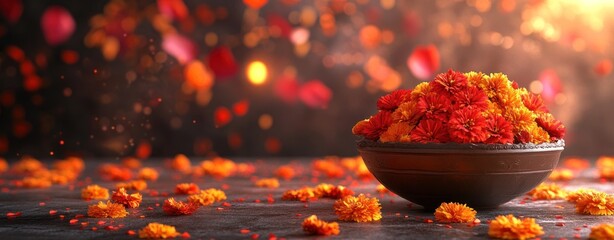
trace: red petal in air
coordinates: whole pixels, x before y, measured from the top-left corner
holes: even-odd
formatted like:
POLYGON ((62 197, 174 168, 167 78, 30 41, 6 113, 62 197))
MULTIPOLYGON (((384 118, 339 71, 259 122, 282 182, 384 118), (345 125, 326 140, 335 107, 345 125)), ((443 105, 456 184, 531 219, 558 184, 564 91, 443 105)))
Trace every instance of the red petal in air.
POLYGON ((302 102, 306 105, 312 108, 326 108, 332 97, 332 91, 325 85, 321 81, 317 80, 312 80, 307 82, 302 85, 299 91, 299 96, 302 102))
POLYGON ((234 76, 238 70, 238 66, 234 57, 231 51, 228 47, 224 46, 219 46, 211 51, 207 57, 207 62, 209 66, 214 73, 217 78, 224 78, 234 76))
POLYGON ((51 6, 46 9, 42 16, 41 21, 41 26, 45 39, 49 45, 57 45, 62 43, 69 39, 73 33, 75 29, 75 22, 73 18, 69 12, 65 8, 58 6, 51 6))
POLYGON ((432 45, 421 46, 417 46, 413 51, 409 57, 407 63, 408 67, 414 76, 422 80, 426 80, 431 78, 435 73, 438 69, 440 64, 440 58, 439 53, 436 47, 432 45))

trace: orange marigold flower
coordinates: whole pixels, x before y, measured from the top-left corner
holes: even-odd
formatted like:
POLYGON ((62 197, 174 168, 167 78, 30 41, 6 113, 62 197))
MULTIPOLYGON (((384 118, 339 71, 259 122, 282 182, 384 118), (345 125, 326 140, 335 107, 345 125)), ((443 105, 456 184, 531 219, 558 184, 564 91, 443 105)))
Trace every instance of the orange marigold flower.
POLYGON ((106 188, 93 184, 94 185, 89 185, 82 189, 81 194, 82 198, 86 200, 99 199, 108 199, 109 197, 109 190, 106 188))
POLYGON ((551 140, 556 140, 564 138, 566 131, 566 129, 562 123, 558 120, 554 118, 552 114, 548 113, 540 113, 536 119, 537 124, 547 132, 551 138, 551 140))
POLYGON ((208 188, 210 189, 202 190, 197 194, 191 195, 187 198, 189 202, 196 203, 202 206, 207 206, 212 204, 215 202, 219 202, 227 199, 226 194, 221 190, 212 188, 208 188))
POLYGON ((12 164, 11 171, 12 172, 16 174, 20 174, 29 175, 33 173, 42 169, 46 169, 42 162, 32 157, 26 156, 25 156, 18 161, 12 164))
POLYGON ((468 86, 479 86, 485 82, 486 80, 486 75, 481 72, 477 72, 471 71, 472 72, 465 73, 465 75, 467 79, 468 86))
POLYGON ((416 107, 420 115, 424 115, 425 118, 430 119, 435 119, 444 122, 448 120, 449 115, 451 107, 451 101, 447 96, 443 95, 433 92, 431 92, 420 98, 417 103, 416 107))
POLYGON ((278 188, 280 184, 279 185, 279 180, 275 178, 263 178, 265 179, 260 179, 255 182, 255 186, 263 188, 278 188))
POLYGON ((52 182, 46 178, 34 177, 25 177, 20 181, 19 186, 26 188, 47 188, 51 186, 52 182))
POLYGON ((449 132, 451 141, 459 143, 478 143, 482 142, 486 140, 488 136, 485 130, 487 124, 479 109, 463 108, 458 110, 454 111, 450 117, 448 124, 449 132))
POLYGON ((3 158, 0 158, 0 173, 3 173, 7 171, 9 166, 7 161, 3 158))
POLYGON ((175 193, 177 194, 184 195, 195 194, 199 192, 200 190, 199 186, 194 183, 179 183, 181 184, 177 184, 175 188, 175 193))
POLYGON ((117 183, 115 187, 118 189, 120 188, 124 188, 127 190, 132 190, 141 191, 147 189, 147 182, 143 180, 136 180, 128 182, 123 182, 117 183))
POLYGON ((498 143, 501 144, 514 143, 514 138, 513 129, 511 125, 504 117, 492 114, 486 120, 485 130, 487 134, 488 138, 483 142, 494 144, 498 143))
POLYGON ((594 215, 614 215, 614 196, 608 194, 604 192, 596 191, 585 191, 575 196, 576 206, 576 210, 578 213, 594 215))
POLYGON ((430 84, 432 85, 433 91, 440 95, 448 96, 452 96, 466 88, 468 83, 467 78, 464 74, 460 72, 456 72, 450 69, 445 73, 438 74, 430 84))
POLYGON ((380 136, 380 141, 383 142, 410 142, 411 140, 410 133, 414 126, 412 126, 408 123, 404 122, 399 122, 397 123, 392 123, 388 129, 380 136))
POLYGON ((49 171, 49 175, 47 177, 52 183, 57 184, 67 184, 68 182, 75 181, 77 178, 79 173, 71 170, 66 169, 68 170, 53 170, 49 171))
POLYGON ((183 154, 177 154, 171 161, 170 166, 172 169, 183 172, 189 172, 191 168, 191 162, 187 156, 183 154))
POLYGON ((514 128, 514 133, 524 130, 526 131, 531 125, 535 123, 535 117, 533 113, 525 107, 514 107, 506 109, 504 116, 510 123, 514 128))
POLYGON ((126 188, 120 188, 116 191, 113 191, 112 198, 112 200, 116 203, 118 203, 130 208, 138 208, 142 200, 142 196, 140 193, 128 194, 125 189, 126 188))
POLYGON ((475 210, 465 204, 455 203, 454 202, 450 203, 446 203, 444 202, 436 209, 434 214, 437 221, 445 223, 464 223, 473 222, 477 213, 475 210))
POLYGON ((287 180, 293 179, 296 174, 294 168, 288 165, 284 165, 277 168, 275 172, 275 176, 287 180))
POLYGON ((230 176, 236 172, 236 164, 231 160, 220 157, 216 157, 211 160, 206 160, 201 163, 201 167, 205 173, 211 175, 216 178, 224 178, 230 176))
POLYGON ((600 177, 606 179, 614 180, 614 157, 603 156, 599 157, 596 163, 596 166, 600 177))
POLYGON ((440 121, 432 119, 423 119, 412 131, 410 135, 413 142, 426 143, 443 143, 448 142, 450 138, 448 132, 444 127, 440 121))
POLYGON ((63 160, 59 160, 54 162, 53 167, 53 169, 60 170, 66 170, 76 172, 80 172, 85 168, 85 164, 82 158, 76 157, 68 157, 63 160))
POLYGON ((318 219, 316 215, 311 215, 311 216, 303 220, 302 226, 304 231, 310 234, 317 235, 337 235, 340 233, 339 226, 337 222, 333 222, 329 223, 318 219))
POLYGON ((409 97, 411 93, 411 90, 404 90, 400 89, 402 90, 396 90, 389 94, 383 96, 379 98, 377 102, 377 106, 379 110, 392 111, 396 110, 402 102, 406 101, 409 97))
POLYGON ((312 164, 313 170, 316 172, 325 174, 328 178, 337 178, 342 177, 345 173, 344 169, 340 166, 339 162, 337 157, 330 156, 322 159, 315 159, 312 164))
POLYGON ((303 187, 303 188, 295 190, 289 190, 283 193, 282 198, 282 200, 300 201, 305 202, 305 201, 317 199, 317 197, 314 189, 309 187, 303 187))
POLYGON ((536 237, 544 234, 542 227, 536 223, 534 218, 527 218, 519 219, 510 214, 506 216, 500 215, 490 222, 489 227, 488 235, 492 237, 504 239, 527 239, 536 237))
POLYGON ((378 140, 379 136, 384 132, 385 132, 392 122, 391 112, 387 111, 379 111, 379 112, 367 120, 360 121, 353 127, 352 131, 354 134, 363 136, 368 139, 373 140, 378 140))
POLYGON ((567 192, 564 190, 558 185, 554 183, 542 183, 527 193, 527 195, 531 196, 533 199, 538 200, 544 200, 565 199, 567 196, 567 192))
POLYGON ((562 168, 564 169, 554 169, 552 173, 549 175, 548 179, 552 181, 568 181, 573 179, 574 177, 574 173, 570 169, 566 169, 562 168))
POLYGON ((422 82, 418 84, 411 93, 410 100, 415 102, 419 101, 417 100, 433 90, 429 82, 422 82))
POLYGON ((128 215, 128 213, 125 208, 122 204, 114 203, 108 201, 105 203, 101 201, 97 204, 93 204, 88 207, 88 216, 95 218, 122 218, 128 215))
POLYGON ((337 200, 334 204, 334 210, 339 219, 344 221, 367 222, 380 220, 382 218, 381 211, 381 207, 378 198, 369 198, 364 195, 365 194, 361 194, 357 197, 353 196, 347 196, 341 199, 337 200))
POLYGON ((391 116, 392 118, 392 122, 394 123, 401 122, 405 122, 411 125, 415 125, 419 119, 423 116, 423 112, 420 111, 417 107, 417 100, 415 101, 411 100, 413 101, 404 102, 393 112, 391 116))
POLYGON ((159 175, 158 171, 153 168, 146 167, 144 168, 143 168, 139 171, 138 178, 142 180, 153 181, 157 180, 159 176, 159 175))
POLYGON ((152 222, 154 223, 150 223, 145 227, 138 232, 139 234, 139 238, 155 239, 159 239, 174 238, 180 235, 176 230, 174 226, 167 225, 158 223, 156 222, 152 222))
POLYGON ((500 96, 505 96, 514 91, 509 80, 505 74, 499 73, 493 73, 487 76, 484 76, 485 79, 477 86, 484 91, 490 100, 499 104, 499 105, 506 106, 500 96))
POLYGON ((548 110, 542 99, 540 95, 535 94, 527 92, 521 95, 522 100, 524 105, 525 106, 530 110, 534 112, 541 113, 546 113, 549 111, 548 110))
POLYGON ((104 164, 99 167, 99 171, 101 175, 102 178, 109 181, 126 181, 132 178, 132 172, 129 168, 123 167, 113 164, 104 164))
POLYGON ((199 205, 197 203, 189 202, 177 201, 172 197, 165 200, 163 207, 163 211, 168 215, 189 215, 196 211, 198 209, 199 205))
POLYGON ((590 231, 589 239, 594 240, 603 240, 614 239, 614 224, 609 224, 605 223, 591 228, 591 233, 590 231))
POLYGON ((132 169, 136 169, 140 168, 142 164, 140 160, 134 157, 126 157, 122 159, 122 165, 127 168, 132 169))
POLYGON ((323 183, 321 184, 320 184, 315 187, 315 191, 316 197, 321 198, 326 198, 339 199, 348 196, 354 195, 354 192, 344 186, 339 185, 337 186, 331 184, 323 183))
POLYGON ((236 173, 243 176, 250 176, 255 173, 256 169, 254 164, 252 163, 238 163, 236 166, 236 173))
POLYGON ((531 142, 537 144, 546 142, 550 142, 552 138, 550 136, 547 131, 540 127, 535 123, 533 123, 529 126, 528 131, 531 136, 531 142))
MULTIPOLYGON (((562 165, 566 168, 578 171, 584 170, 590 167, 590 162, 586 159, 578 157, 568 157, 563 160, 562 165)), ((599 162, 599 159, 596 161, 599 162)))
POLYGON ((485 93, 476 87, 469 87, 458 92, 452 96, 452 101, 454 102, 453 109, 473 108, 482 111, 488 107, 488 98, 485 93))
POLYGON ((569 192, 566 199, 570 202, 575 203, 577 202, 580 197, 584 197, 588 195, 586 194, 593 194, 601 191, 599 191, 592 189, 586 189, 582 188, 574 191, 569 192))

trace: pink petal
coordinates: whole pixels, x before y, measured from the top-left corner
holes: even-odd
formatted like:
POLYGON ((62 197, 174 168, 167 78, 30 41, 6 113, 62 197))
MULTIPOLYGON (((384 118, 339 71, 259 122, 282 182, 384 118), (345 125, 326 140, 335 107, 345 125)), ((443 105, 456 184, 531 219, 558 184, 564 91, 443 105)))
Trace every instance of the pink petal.
POLYGON ((197 49, 195 44, 189 39, 185 37, 178 34, 168 34, 163 37, 162 48, 165 51, 178 60, 180 64, 185 64, 189 62, 194 59, 197 53, 197 49))
POLYGON ((276 81, 274 88, 274 92, 280 99, 286 103, 292 103, 296 102, 298 95, 298 94, 300 87, 298 82, 293 78, 285 76, 282 76, 281 78, 276 81))
POLYGON ((238 70, 238 66, 234 57, 231 51, 228 47, 224 46, 219 46, 211 51, 207 57, 207 62, 210 68, 216 76, 218 78, 224 78, 234 76, 238 70))
POLYGON ((49 45, 57 45, 62 43, 69 39, 75 29, 75 23, 73 18, 69 12, 65 8, 58 6, 51 6, 46 9, 42 16, 41 21, 41 27, 45 38, 49 45))
POLYGON ((327 107, 332 97, 332 91, 325 85, 321 81, 317 80, 312 80, 307 82, 302 85, 299 91, 299 96, 302 102, 306 105, 312 108, 321 108, 323 109, 327 107))
POLYGON ((438 50, 433 44, 425 46, 419 46, 415 48, 408 59, 407 63, 408 67, 414 76, 422 80, 427 80, 431 78, 435 73, 439 67, 440 63, 438 50))
POLYGON ((188 15, 188 11, 186 6, 183 0, 158 0, 157 3, 158 9, 162 15, 172 20, 181 20, 185 19, 188 15))
POLYGON ((2 14, 9 22, 14 23, 18 21, 23 11, 23 5, 21 0, 2 0, 4 1, 0 1, 0 14, 2 14))
POLYGON ((558 93, 562 92, 562 87, 560 79, 557 73, 552 69, 546 69, 540 73, 539 77, 539 81, 542 83, 543 89, 541 93, 543 99, 547 102, 552 102, 558 93))

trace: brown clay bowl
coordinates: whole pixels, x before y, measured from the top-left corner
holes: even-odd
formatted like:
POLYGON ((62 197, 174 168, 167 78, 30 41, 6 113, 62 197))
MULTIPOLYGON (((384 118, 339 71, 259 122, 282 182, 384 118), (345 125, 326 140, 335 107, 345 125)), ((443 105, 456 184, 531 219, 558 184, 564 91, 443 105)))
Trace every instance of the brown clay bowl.
POLYGON ((447 143, 443 144, 381 143, 361 139, 358 143, 358 149, 367 167, 378 180, 391 191, 404 198, 427 209, 433 209, 437 207, 443 202, 454 202, 465 203, 472 208, 481 209, 495 208, 529 191, 546 179, 558 163, 560 155, 564 148, 564 141, 559 141, 555 143, 535 144, 465 144, 447 143))

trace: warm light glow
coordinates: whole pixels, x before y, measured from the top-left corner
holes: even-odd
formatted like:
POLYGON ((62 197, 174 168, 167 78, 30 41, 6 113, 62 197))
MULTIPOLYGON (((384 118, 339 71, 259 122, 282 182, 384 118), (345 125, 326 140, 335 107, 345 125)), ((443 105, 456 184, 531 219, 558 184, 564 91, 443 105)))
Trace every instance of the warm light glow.
POLYGON ((268 72, 266 66, 263 62, 259 61, 254 61, 249 64, 247 68, 247 77, 250 82, 251 83, 255 85, 259 85, 263 84, 266 80, 268 72))

